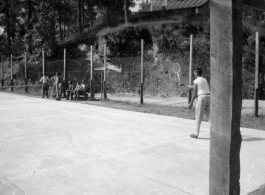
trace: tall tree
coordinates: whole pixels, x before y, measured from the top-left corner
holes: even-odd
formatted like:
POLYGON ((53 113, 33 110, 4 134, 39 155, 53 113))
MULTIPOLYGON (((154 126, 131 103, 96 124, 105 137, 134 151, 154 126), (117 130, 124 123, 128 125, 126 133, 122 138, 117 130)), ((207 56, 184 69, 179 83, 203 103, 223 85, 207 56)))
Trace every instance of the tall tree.
POLYGON ((128 0, 124 0, 124 13, 125 23, 128 23, 129 21, 128 15, 129 9, 129 7, 128 0))
POLYGON ((79 28, 79 32, 82 32, 83 28, 82 23, 82 0, 79 0, 78 6, 78 10, 79 16, 78 15, 79 28))

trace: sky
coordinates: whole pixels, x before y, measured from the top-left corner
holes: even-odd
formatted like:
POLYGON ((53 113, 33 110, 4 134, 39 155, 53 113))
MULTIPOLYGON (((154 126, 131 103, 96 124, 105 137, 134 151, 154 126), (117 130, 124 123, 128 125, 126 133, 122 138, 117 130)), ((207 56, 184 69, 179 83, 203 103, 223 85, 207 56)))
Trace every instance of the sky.
POLYGON ((136 5, 132 8, 129 9, 133 12, 135 12, 139 11, 139 4, 143 1, 141 0, 134 0, 134 1, 136 5))

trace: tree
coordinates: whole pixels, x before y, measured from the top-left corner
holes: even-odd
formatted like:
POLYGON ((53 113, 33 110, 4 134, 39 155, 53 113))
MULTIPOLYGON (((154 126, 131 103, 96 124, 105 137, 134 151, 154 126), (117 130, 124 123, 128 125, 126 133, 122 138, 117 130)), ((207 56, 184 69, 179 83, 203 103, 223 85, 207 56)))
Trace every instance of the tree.
POLYGON ((38 22, 34 25, 33 38, 34 42, 33 55, 31 56, 31 60, 33 63, 38 64, 41 59, 41 53, 43 49, 48 56, 52 54, 52 52, 57 44, 56 37, 56 12, 54 8, 54 6, 47 1, 42 1, 38 7, 37 11, 38 13, 38 22))
POLYGON ((125 23, 128 23, 129 21, 128 15, 129 9, 128 0, 124 0, 124 15, 125 23))

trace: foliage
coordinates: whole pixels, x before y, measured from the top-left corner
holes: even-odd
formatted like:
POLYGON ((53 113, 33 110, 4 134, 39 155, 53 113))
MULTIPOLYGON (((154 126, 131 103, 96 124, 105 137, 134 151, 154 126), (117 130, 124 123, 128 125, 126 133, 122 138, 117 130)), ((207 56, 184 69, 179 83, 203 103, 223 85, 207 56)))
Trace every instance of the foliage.
POLYGON ((56 45, 56 41, 55 20, 55 12, 53 11, 54 7, 53 7, 48 3, 43 1, 40 6, 38 10, 38 23, 34 26, 33 37, 33 44, 34 46, 33 55, 31 55, 31 61, 35 64, 39 64, 42 59, 41 57, 42 55, 42 49, 48 57, 52 52, 56 45))

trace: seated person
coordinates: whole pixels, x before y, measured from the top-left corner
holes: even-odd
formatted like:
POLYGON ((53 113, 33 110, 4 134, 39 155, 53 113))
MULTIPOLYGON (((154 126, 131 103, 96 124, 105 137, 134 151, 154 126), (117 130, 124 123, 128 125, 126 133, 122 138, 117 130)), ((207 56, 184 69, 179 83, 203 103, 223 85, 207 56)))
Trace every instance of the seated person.
POLYGON ((75 91, 75 101, 78 101, 79 97, 79 95, 85 95, 86 91, 86 85, 84 84, 85 80, 82 80, 81 86, 80 84, 79 86, 77 81, 77 85, 75 91))
POLYGON ((74 91, 74 87, 71 80, 70 82, 69 80, 68 85, 66 89, 66 94, 67 92, 66 99, 67 100, 69 100, 69 96, 71 95, 71 100, 73 100, 74 91))

